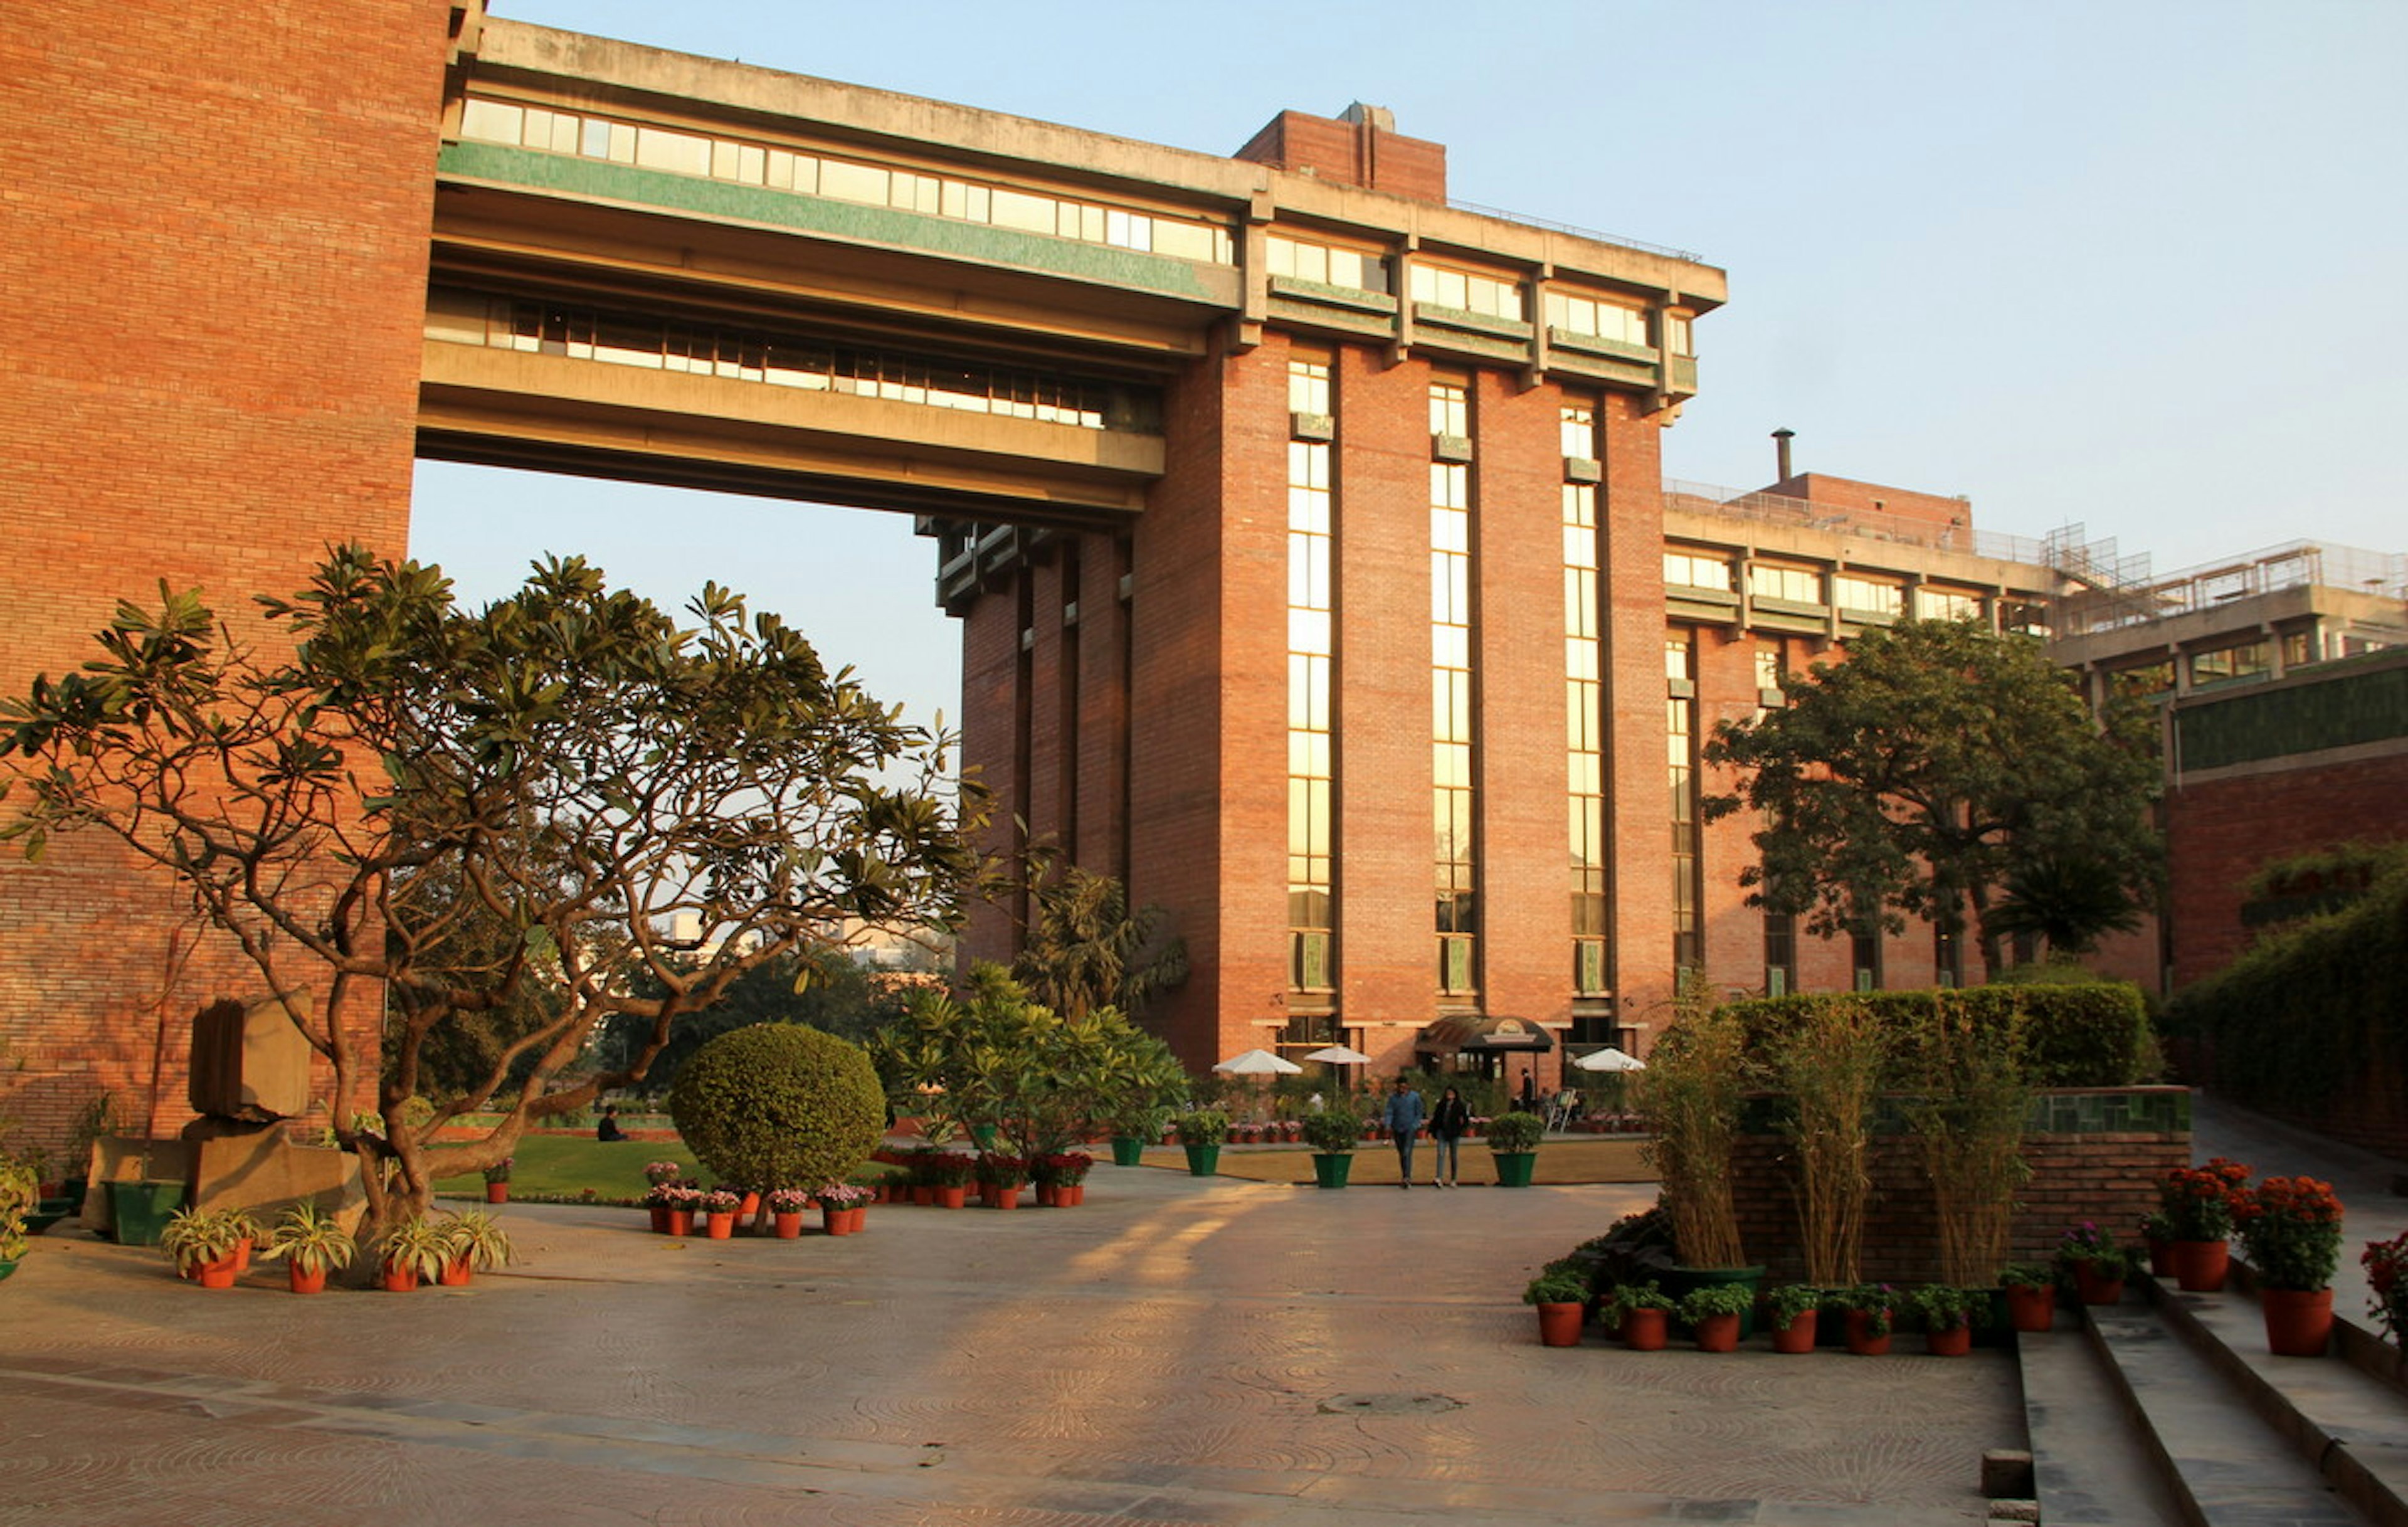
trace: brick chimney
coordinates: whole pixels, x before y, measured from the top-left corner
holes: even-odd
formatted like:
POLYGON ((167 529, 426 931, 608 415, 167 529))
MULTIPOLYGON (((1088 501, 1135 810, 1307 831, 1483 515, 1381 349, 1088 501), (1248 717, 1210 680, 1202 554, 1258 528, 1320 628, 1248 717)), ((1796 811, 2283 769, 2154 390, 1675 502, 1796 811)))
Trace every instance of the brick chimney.
POLYGON ((1339 119, 1324 118, 1291 110, 1280 113, 1232 157, 1418 200, 1443 203, 1446 197, 1445 146, 1398 135, 1390 109, 1358 103, 1350 106, 1339 119))

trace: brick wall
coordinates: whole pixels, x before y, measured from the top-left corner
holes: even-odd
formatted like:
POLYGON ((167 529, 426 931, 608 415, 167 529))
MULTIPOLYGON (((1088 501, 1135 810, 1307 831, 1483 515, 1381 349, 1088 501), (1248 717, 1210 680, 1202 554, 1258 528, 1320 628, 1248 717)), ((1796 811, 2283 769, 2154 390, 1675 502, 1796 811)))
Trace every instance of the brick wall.
MULTIPOLYGON (((2061 1112, 2089 1112, 2133 1099, 2135 1111, 2168 1116, 2166 1128, 2073 1130, 2027 1133, 2024 1153, 2032 1175, 2017 1192, 2010 1260, 2047 1261, 2066 1230, 2088 1220, 2128 1244, 2138 1244, 2140 1219, 2158 1206, 2157 1181, 2167 1170, 2191 1162, 2186 1095, 2179 1088, 2071 1090, 2046 1095, 2061 1112)), ((1920 1284, 1938 1278, 1932 1194, 1912 1139, 1899 1135, 1876 1135, 1869 1167, 1874 1188, 1863 1236, 1860 1273, 1865 1281, 1920 1284)), ((1750 1260, 1766 1264, 1770 1279, 1792 1282, 1803 1276, 1788 1176, 1783 1162, 1789 1143, 1775 1134, 1743 1135, 1734 1158, 1743 1246, 1750 1260)))
MULTIPOLYGON (((216 10, 61 0, 0 42, 0 66, 10 79, 9 238, 0 245, 0 285, 15 295, 0 371, 0 688, 79 662, 119 598, 154 598, 158 582, 204 589, 242 625, 251 593, 294 590, 327 542, 353 538, 398 554, 406 540, 426 257, 448 10, 442 0, 335 0, 216 10)), ((163 1014, 171 1027, 161 1129, 183 1122, 182 1050, 191 1013, 215 996, 253 992, 258 983, 214 942, 171 978, 167 941, 182 909, 171 890, 88 841, 64 841, 39 871, 0 866, 0 1037, 10 1056, 0 1104, 50 1144, 98 1089, 147 1096, 152 1035, 163 1014)))

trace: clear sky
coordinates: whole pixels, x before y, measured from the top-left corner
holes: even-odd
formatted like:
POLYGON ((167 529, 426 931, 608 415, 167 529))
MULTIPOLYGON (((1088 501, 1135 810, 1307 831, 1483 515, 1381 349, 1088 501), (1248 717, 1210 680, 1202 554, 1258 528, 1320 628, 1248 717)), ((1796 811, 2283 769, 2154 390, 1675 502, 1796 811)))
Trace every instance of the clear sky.
MULTIPOLYGON (((2034 537, 2072 522, 2167 572, 2301 537, 2391 553, 2408 548, 2394 463, 2408 448, 2408 6, 2398 0, 2053 0, 2010 5, 1612 0, 1511 5, 1218 3, 805 5, 790 0, 491 0, 500 15, 1226 155, 1284 108, 1333 115, 1356 99, 1392 108, 1400 132, 1445 144, 1455 198, 1691 252, 1729 272, 1730 303, 1698 324, 1701 392, 1666 439, 1667 476, 1745 489, 1771 481, 1770 429, 1794 428, 1798 468, 1970 498, 1982 527, 2034 537)), ((501 592, 538 554, 579 551, 654 598, 678 602, 712 577, 779 611, 917 720, 958 711, 957 633, 933 604, 933 549, 903 517, 422 464, 411 551, 446 566, 475 598, 501 592)))

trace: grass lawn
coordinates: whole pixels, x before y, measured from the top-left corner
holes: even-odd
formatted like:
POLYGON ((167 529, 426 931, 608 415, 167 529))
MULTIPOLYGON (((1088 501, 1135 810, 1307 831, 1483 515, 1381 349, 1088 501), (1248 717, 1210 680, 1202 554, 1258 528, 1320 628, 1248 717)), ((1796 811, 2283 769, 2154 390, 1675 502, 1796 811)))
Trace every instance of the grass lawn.
MULTIPOLYGON (((648 1189, 642 1168, 655 1160, 679 1161, 687 1178, 707 1181, 693 1155, 678 1141, 630 1141, 603 1143, 587 1136, 539 1135, 523 1138, 513 1155, 512 1194, 578 1196, 588 1188, 603 1199, 640 1199, 648 1189)), ((482 1197, 482 1175, 471 1173, 437 1181, 437 1191, 482 1197)))
MULTIPOLYGON (((1655 1170, 1641 1160, 1642 1140, 1627 1136, 1559 1136, 1548 1138, 1538 1151, 1533 1180, 1536 1186, 1655 1181, 1655 1170)), ((1310 1185, 1315 1181, 1310 1150, 1299 1148, 1224 1147, 1218 1159, 1216 1174, 1261 1182, 1310 1185)), ((1394 1145, 1383 1143, 1366 1143, 1355 1149, 1349 1185, 1393 1186, 1398 1179, 1394 1145)), ((1496 1183, 1491 1149, 1483 1141, 1466 1141, 1463 1145, 1460 1179, 1466 1187, 1496 1183)), ((1145 1164, 1185 1171, 1183 1151, 1176 1146, 1148 1148, 1145 1164)), ((1427 1141, 1416 1146, 1414 1160, 1416 1185, 1429 1183, 1435 1151, 1427 1141)))

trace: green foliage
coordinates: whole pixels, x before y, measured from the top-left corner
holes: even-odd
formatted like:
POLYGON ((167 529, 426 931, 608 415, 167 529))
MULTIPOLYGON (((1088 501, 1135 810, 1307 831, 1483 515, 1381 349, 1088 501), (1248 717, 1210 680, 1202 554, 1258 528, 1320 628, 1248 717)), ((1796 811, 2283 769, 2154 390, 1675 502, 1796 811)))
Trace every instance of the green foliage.
POLYGON ((1779 1285, 1766 1293, 1765 1300, 1770 1319, 1777 1327, 1785 1327, 1808 1311, 1818 1311, 1833 1304, 1833 1291, 1822 1286, 1804 1283, 1779 1285))
POLYGON ((1031 922, 1011 972, 1038 1001, 1073 1021, 1105 1006, 1140 1017, 1157 994, 1182 983, 1188 972, 1183 942, 1168 931, 1168 914, 1154 905, 1131 911, 1120 881, 1066 863, 1050 848, 1030 853, 1031 922))
POLYGON ((435 1217, 417 1217, 392 1225, 377 1240, 377 1252, 380 1269, 413 1272, 423 1282, 437 1279, 452 1255, 448 1228, 435 1217))
POLYGON ((33 1168, 18 1161, 0 1157, 0 1260, 14 1261, 24 1256, 28 1245, 23 1226, 26 1216, 34 1212, 38 1206, 38 1184, 33 1168))
POLYGON ((190 1207, 174 1210, 162 1229, 158 1245, 162 1253, 181 1271, 188 1273, 203 1265, 222 1260, 232 1253, 253 1230, 247 1217, 235 1210, 190 1207))
POLYGON ((1910 620, 1855 638, 1845 659, 1782 679, 1787 703, 1749 721, 1722 723, 1703 752, 1708 764, 1744 771, 1739 791, 1705 801, 1709 820, 1749 808, 1770 819, 1755 837, 1762 861, 1742 872, 1753 903, 1808 917, 1811 931, 1832 936, 1876 924, 1897 932, 1910 915, 1959 932, 1971 907, 1987 967, 2000 966, 1993 890, 2019 874, 2034 898, 2020 915, 2038 915, 2042 886, 2079 891, 2092 910, 2149 904, 2162 874, 2162 849, 2148 813, 2160 779, 2154 738, 2139 707, 2113 712, 2102 732, 2068 679, 2033 641, 1958 622, 1910 620))
POLYGON ((1217 1109, 1199 1109, 1180 1115, 1175 1121, 1177 1137, 1182 1145, 1216 1145, 1222 1143, 1229 1127, 1229 1115, 1217 1109))
POLYGON ((162 590, 157 609, 122 603, 91 662, 7 702, 0 754, 19 759, 22 810, 0 832, 37 858, 51 833, 97 832, 175 878, 202 917, 232 938, 266 990, 326 992, 301 1028, 332 1069, 334 1096, 377 1093, 381 1131, 337 1122, 337 1140, 371 1163, 364 1177, 380 1224, 423 1215, 432 1180, 506 1156, 523 1131, 640 1078, 681 1015, 710 1005, 738 979, 849 916, 884 927, 944 920, 975 863, 947 796, 944 745, 824 666, 801 633, 713 584, 690 604, 688 627, 574 558, 539 563, 517 592, 480 610, 459 609, 439 569, 337 548, 298 595, 257 600, 268 632, 251 645, 221 627, 199 593, 162 590), (404 1120, 438 1033, 500 1024, 501 1043, 437 1052, 486 1058, 423 1125, 404 1120), (595 1025, 615 1012, 651 1024, 612 1073, 581 1070, 595 1025), (436 1131, 499 1097, 512 1104, 484 1141, 437 1145, 436 1131), (682 923, 710 954, 691 959, 664 934, 682 923), (557 993, 558 1009, 525 1000, 538 987, 557 993))
MULTIPOLYGON (((2037 1088, 2129 1086, 2147 1078, 2156 1052, 2140 990, 2127 982, 2096 982, 2076 986, 2005 986, 1842 994, 1801 994, 1734 1003, 1731 1010, 1747 1028, 1753 1045, 1801 1022, 1804 1010, 1837 1002, 1861 1004, 1892 1035, 1912 1036, 1945 1009, 1987 1043, 2010 1044, 2027 1083, 2037 1088)), ((1911 1044, 1892 1051, 1900 1060, 1886 1085, 1910 1090, 1920 1085, 1913 1064, 1919 1052, 1911 1044)))
POLYGON ((991 1127, 1024 1159, 1056 1154, 1094 1133, 1157 1120, 1185 1090, 1185 1074, 1162 1041, 1139 1030, 1115 1008, 1099 1007, 1069 1019, 1039 1003, 1001 967, 982 963, 972 970, 966 1001, 931 990, 915 993, 904 1018, 882 1033, 875 1047, 881 1074, 898 1109, 936 1116, 961 1129, 991 1127))
POLYGON ((2168 1004, 2164 1020, 2169 1038, 2216 1091, 2258 1109, 2315 1117, 2371 1076, 2398 1075, 2408 1069, 2408 1006, 2401 1001, 2400 972, 2408 966, 2408 862, 2387 869, 2358 899, 2338 911, 2269 932, 2225 969, 2179 991, 2168 1004))
POLYGON ((473 1209, 452 1216, 443 1225, 448 1250, 452 1260, 466 1260, 474 1269, 484 1270, 505 1265, 517 1258, 511 1239, 495 1216, 473 1209))
POLYGON ((1551 1263, 1526 1285, 1522 1301, 1529 1304, 1584 1304, 1590 1295, 1586 1275, 1577 1268, 1562 1262, 1551 1263))
POLYGON ((1305 1113, 1300 1120, 1305 1139, 1316 1153, 1332 1155, 1352 1153, 1361 1137, 1362 1117, 1341 1100, 1326 1104, 1323 1113, 1305 1113))
POLYGON ((753 1188, 809 1187, 841 1178, 870 1155, 883 1133, 884 1102, 874 1068, 859 1045, 796 1025, 755 1025, 722 1035, 689 1059, 669 1096, 669 1108, 684 1143, 720 1181, 753 1188))
POLYGON ((1890 1060, 1892 1036, 1863 1002, 1843 997, 1785 1008, 1786 1024, 1773 1029, 1760 1053, 1763 1080, 1780 1096, 1802 1253, 1808 1280, 1827 1286, 1856 1280, 1865 1209, 1871 1188, 1869 1158, 1872 1117, 1890 1060))
POLYGON ((287 1208, 259 1253, 265 1260, 284 1259, 306 1274, 322 1274, 350 1266, 356 1250, 355 1243, 334 1217, 322 1212, 314 1202, 305 1200, 287 1208))
POLYGON ((1681 1260, 1694 1266, 1744 1266, 1733 1190, 1732 1156, 1742 1094, 1748 1087, 1747 1030, 1730 1008, 1715 1008, 1697 972, 1684 972, 1679 1017, 1653 1050, 1648 1075, 1648 1116, 1653 1137, 1646 1153, 1658 1174, 1681 1260))
POLYGON ((1546 1123, 1541 1116, 1526 1113, 1507 1113, 1491 1117, 1484 1128, 1484 1137, 1494 1152, 1509 1154, 1535 1151, 1543 1140, 1546 1123))
POLYGON ((1982 1327, 1987 1325, 1992 1311, 1988 1288, 1968 1288, 1943 1283, 1919 1287, 1908 1296, 1928 1332, 1948 1332, 1966 1326, 1982 1327))
POLYGON ((1683 1320, 1693 1325, 1709 1317, 1723 1315, 1744 1315, 1753 1309, 1756 1292, 1753 1286, 1725 1283, 1703 1285, 1692 1289, 1680 1300, 1679 1314, 1683 1320))
POLYGON ((2002 1027, 1982 1028, 1970 1018, 1970 1004, 1957 993, 1941 993, 1922 1021, 1905 1030, 1905 1071, 1913 1084, 1903 1110, 1932 1188, 1942 1275, 1952 1286, 1972 1286, 1989 1280, 2007 1256, 2016 1191, 2030 1173, 2020 1145, 2033 1094, 2023 1077, 2021 1016, 2009 1013, 2002 1027))
MULTIPOLYGON (((908 1013, 908 987, 879 979, 835 946, 816 944, 781 955, 740 974, 715 1001, 679 1019, 667 1042, 650 1061, 640 1091, 655 1095, 670 1087, 684 1060, 712 1038, 752 1023, 799 1023, 867 1045, 908 1013)), ((619 1069, 642 1050, 653 1025, 638 1015, 612 1015, 596 1044, 607 1065, 619 1069)), ((648 973, 638 978, 638 990, 666 993, 648 973)), ((674 962, 682 968, 692 962, 681 958, 674 962)))
POLYGON ((1670 1312, 1676 1308, 1675 1301, 1664 1293, 1656 1281, 1647 1280, 1618 1285, 1604 1297, 1599 1309, 1599 1318, 1609 1325, 1615 1324, 1633 1310, 1651 1309, 1670 1312))

